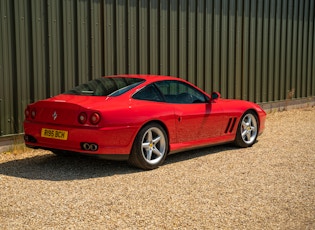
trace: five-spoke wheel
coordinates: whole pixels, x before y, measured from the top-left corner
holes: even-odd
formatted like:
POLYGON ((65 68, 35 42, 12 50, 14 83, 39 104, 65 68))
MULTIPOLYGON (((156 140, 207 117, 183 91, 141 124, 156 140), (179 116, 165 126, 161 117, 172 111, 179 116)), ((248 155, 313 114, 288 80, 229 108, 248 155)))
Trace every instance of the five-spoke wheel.
POLYGON ((152 169, 156 168, 163 163, 167 153, 168 149, 168 140, 167 135, 164 129, 159 124, 155 123, 150 123, 142 128, 139 132, 137 136, 133 145, 132 151, 129 158, 129 163, 137 167, 145 169, 152 169))
POLYGON ((242 117, 240 121, 236 135, 235 142, 235 144, 241 147, 248 147, 254 144, 256 140, 258 132, 258 125, 257 116, 251 111, 247 111, 242 117))

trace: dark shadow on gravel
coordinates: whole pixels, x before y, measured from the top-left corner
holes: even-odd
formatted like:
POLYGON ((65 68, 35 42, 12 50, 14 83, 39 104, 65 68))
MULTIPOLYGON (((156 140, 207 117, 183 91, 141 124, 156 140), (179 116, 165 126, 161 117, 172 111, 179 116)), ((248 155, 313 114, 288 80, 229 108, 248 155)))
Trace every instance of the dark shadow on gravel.
POLYGON ((181 152, 167 156, 166 161, 165 159, 164 165, 169 164, 171 164, 183 161, 201 157, 212 154, 214 154, 226 151, 233 150, 237 149, 238 148, 234 146, 236 145, 229 143, 231 144, 227 144, 221 145, 208 147, 202 148, 197 149, 183 152, 181 152))
MULTIPOLYGON (((57 156, 48 152, 47 154, 35 156, 27 158, 10 161, 0 164, 0 174, 33 180, 63 181, 76 180, 80 180, 126 174, 143 172, 143 170, 129 166, 127 162, 114 161, 110 161, 94 157, 78 155, 74 156, 57 156)), ((170 155, 166 158, 164 165, 176 163, 195 158, 201 157, 207 155, 235 149, 234 145, 226 145, 216 146, 200 149, 183 152, 170 155)))
POLYGON ((66 181, 71 180, 79 180, 110 176, 120 174, 126 174, 140 172, 140 169, 133 168, 128 165, 127 162, 111 161, 81 155, 73 156, 58 156, 48 153, 48 154, 31 157, 7 162, 0 164, 0 174, 34 180, 66 181))

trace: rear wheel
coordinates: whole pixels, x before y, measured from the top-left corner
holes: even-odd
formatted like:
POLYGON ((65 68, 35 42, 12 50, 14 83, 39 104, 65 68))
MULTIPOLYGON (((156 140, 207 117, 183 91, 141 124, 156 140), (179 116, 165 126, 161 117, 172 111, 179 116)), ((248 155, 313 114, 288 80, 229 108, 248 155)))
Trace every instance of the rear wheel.
POLYGON ((166 157, 168 149, 168 140, 167 135, 165 131, 162 126, 156 123, 152 123, 145 126, 141 129, 137 135, 133 145, 132 150, 128 162, 132 165, 147 170, 154 169, 161 165, 164 161, 166 157))
POLYGON ((248 147, 252 146, 255 142, 258 134, 258 121, 257 117, 255 113, 251 111, 247 111, 242 117, 239 123, 238 128, 236 135, 236 137, 234 142, 237 146, 242 147, 248 147))

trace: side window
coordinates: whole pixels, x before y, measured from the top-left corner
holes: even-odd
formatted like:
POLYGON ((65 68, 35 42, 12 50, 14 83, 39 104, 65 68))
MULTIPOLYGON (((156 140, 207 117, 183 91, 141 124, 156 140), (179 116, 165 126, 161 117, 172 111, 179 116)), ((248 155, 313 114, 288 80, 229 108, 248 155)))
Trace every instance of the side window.
POLYGON ((155 83, 156 85, 162 93, 166 101, 167 102, 172 103, 183 104, 202 103, 206 103, 207 99, 205 95, 196 89, 189 85, 183 82, 173 81, 160 81, 162 82, 157 82, 155 83))
POLYGON ((154 101, 159 102, 164 101, 159 92, 154 85, 151 84, 142 89, 133 95, 134 100, 135 99, 142 100, 154 101))

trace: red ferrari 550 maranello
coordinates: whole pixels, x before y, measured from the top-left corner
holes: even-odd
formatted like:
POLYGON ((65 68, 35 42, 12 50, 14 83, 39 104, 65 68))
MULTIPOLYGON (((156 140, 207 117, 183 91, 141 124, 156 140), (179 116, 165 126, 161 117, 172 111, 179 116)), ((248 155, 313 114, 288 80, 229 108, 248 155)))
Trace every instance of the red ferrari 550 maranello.
POLYGON ((101 155, 107 159, 118 160, 127 160, 132 165, 145 169, 153 169, 162 164, 168 154, 195 148, 228 142, 232 142, 241 147, 248 147, 254 144, 258 135, 262 133, 264 129, 266 114, 259 106, 249 101, 221 99, 220 94, 215 92, 209 95, 189 82, 175 77, 146 75, 120 75, 99 78, 80 85, 60 95, 28 105, 25 111, 24 129, 25 133, 25 142, 28 147, 46 149, 51 150, 54 154, 79 153, 94 155, 101 155))

